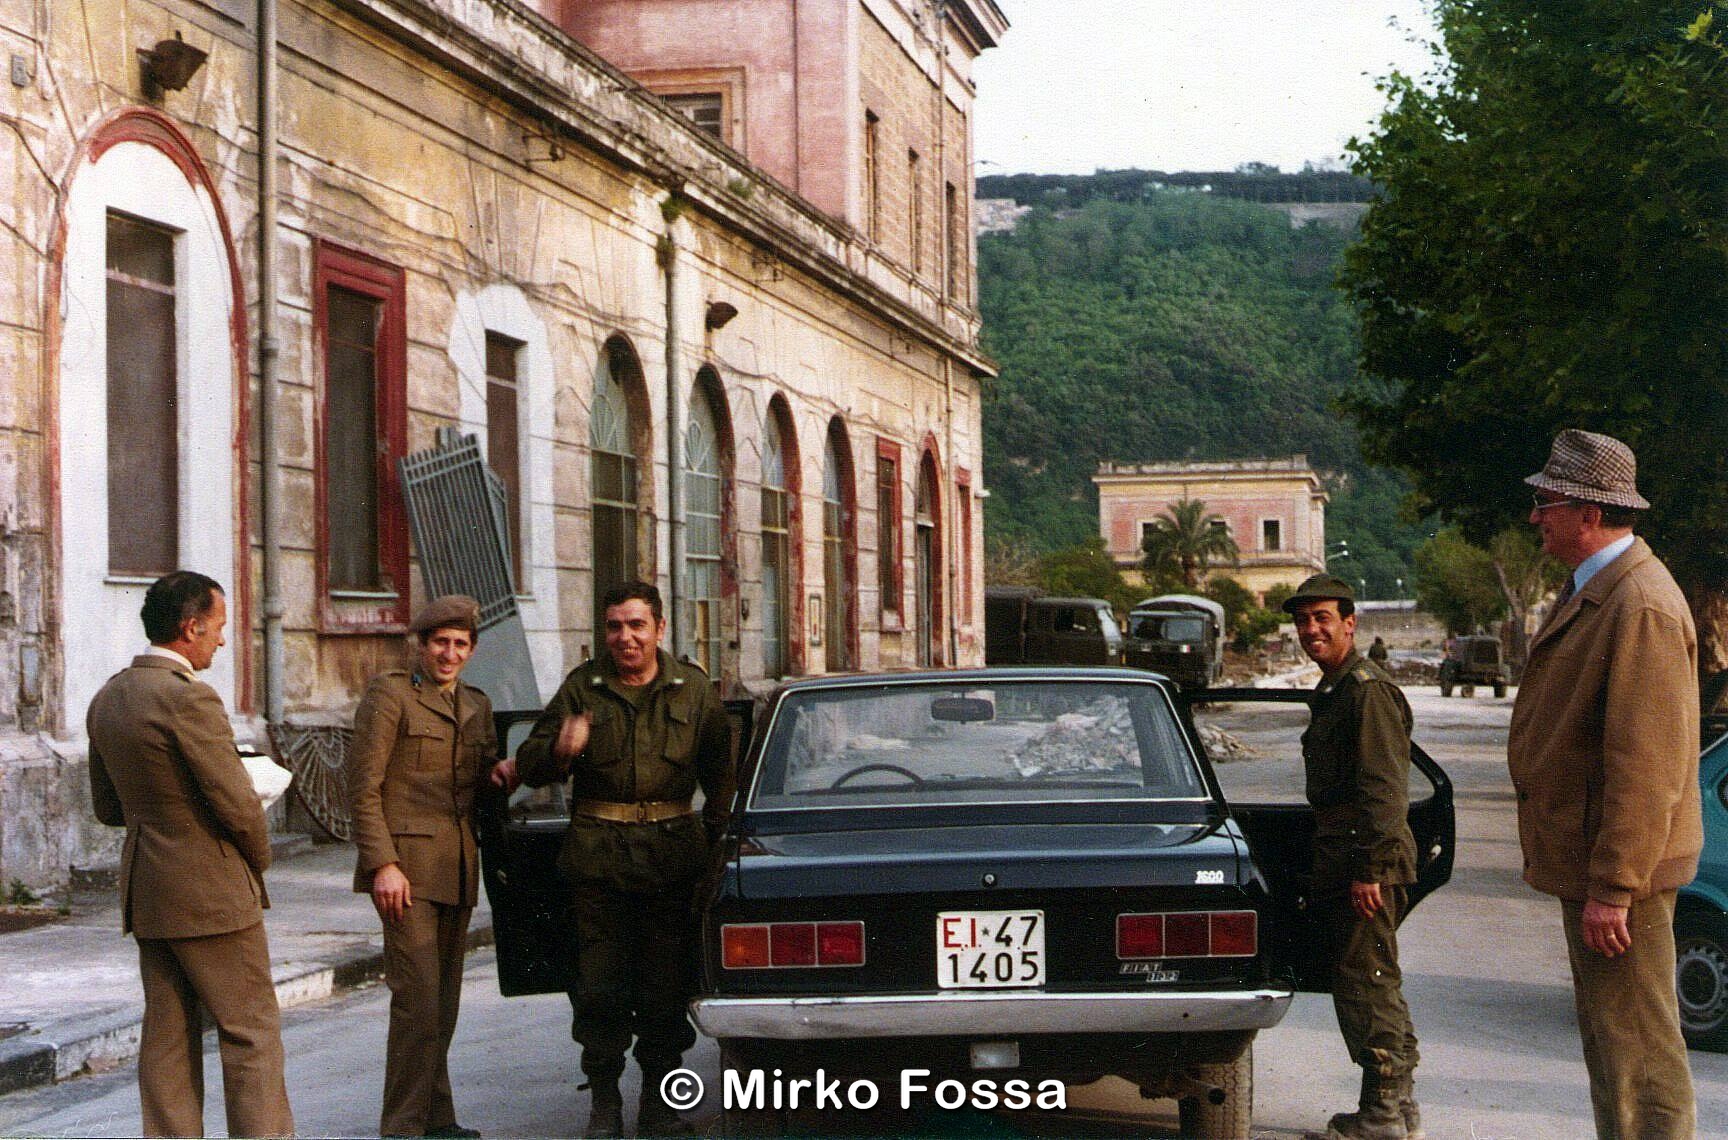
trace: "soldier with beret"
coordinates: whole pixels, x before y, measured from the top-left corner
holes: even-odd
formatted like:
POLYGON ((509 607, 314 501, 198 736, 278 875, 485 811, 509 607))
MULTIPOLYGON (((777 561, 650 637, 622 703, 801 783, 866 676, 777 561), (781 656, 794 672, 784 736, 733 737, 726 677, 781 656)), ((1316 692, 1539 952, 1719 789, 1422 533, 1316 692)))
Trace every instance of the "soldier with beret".
POLYGON ((572 798, 571 822, 558 863, 571 885, 577 949, 572 1035, 582 1048, 581 1064, 592 1092, 587 1136, 620 1136, 622 1128, 621 1076, 631 1041, 643 1078, 635 1131, 641 1136, 683 1131, 682 1121, 660 1096, 659 1084, 696 1039, 686 1008, 694 990, 696 886, 708 866, 710 839, 730 811, 734 785, 726 714, 706 674, 659 648, 666 629, 661 596, 653 584, 632 581, 614 589, 602 599, 606 652, 570 672, 512 761, 530 787, 570 779, 572 798), (706 798, 701 818, 692 807, 698 785, 706 798))
MULTIPOLYGON (((350 793, 357 858, 354 891, 370 894, 384 926, 385 980, 392 993, 380 1129, 384 1136, 477 1137, 480 1133, 457 1124, 446 1061, 458 1014, 467 930, 478 892, 478 856, 471 811, 477 784, 496 754, 491 704, 485 693, 459 680, 478 640, 479 607, 472 597, 449 595, 434 599, 415 615, 409 627, 417 640, 412 667, 386 671, 373 678, 357 710, 349 761, 350 793)), ((493 772, 493 782, 508 787, 507 776, 493 772)))
POLYGON ((1418 1059, 1417 1041, 1401 987, 1396 931, 1407 910, 1407 888, 1415 882, 1415 841, 1408 824, 1411 711, 1400 687, 1355 648, 1354 594, 1348 582, 1320 573, 1306 580, 1283 606, 1294 618, 1302 649, 1323 671, 1310 700, 1311 719, 1302 739, 1308 800, 1315 812, 1312 899, 1331 938, 1335 1014, 1352 1061, 1363 1069, 1358 1111, 1333 1115, 1322 1136, 1332 1140, 1399 1140, 1422 1135, 1412 1079, 1418 1059))
POLYGON ((1696 1104, 1676 1003, 1674 922, 1678 888, 1694 878, 1703 841, 1698 763, 1698 650, 1694 624, 1684 595, 1665 566, 1633 529, 1638 512, 1650 505, 1636 489, 1636 456, 1626 444, 1610 436, 1569 428, 1555 437, 1545 468, 1524 481, 1534 488, 1529 520, 1540 531, 1543 550, 1571 568, 1558 600, 1533 638, 1513 711, 1507 748, 1515 788, 1525 881, 1561 902, 1597 1135, 1604 1140, 1667 1140, 1694 1135, 1696 1104))

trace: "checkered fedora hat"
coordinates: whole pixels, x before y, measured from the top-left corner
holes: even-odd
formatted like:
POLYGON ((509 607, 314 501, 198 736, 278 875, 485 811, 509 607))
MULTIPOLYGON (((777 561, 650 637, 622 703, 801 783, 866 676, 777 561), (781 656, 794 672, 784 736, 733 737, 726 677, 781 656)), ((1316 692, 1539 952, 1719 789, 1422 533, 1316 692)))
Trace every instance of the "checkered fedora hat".
POLYGON ((1636 460, 1633 452, 1626 444, 1610 436, 1576 429, 1565 429, 1555 437, 1547 463, 1541 472, 1527 477, 1524 481, 1531 486, 1575 499, 1602 505, 1646 510, 1651 505, 1636 489, 1636 460))

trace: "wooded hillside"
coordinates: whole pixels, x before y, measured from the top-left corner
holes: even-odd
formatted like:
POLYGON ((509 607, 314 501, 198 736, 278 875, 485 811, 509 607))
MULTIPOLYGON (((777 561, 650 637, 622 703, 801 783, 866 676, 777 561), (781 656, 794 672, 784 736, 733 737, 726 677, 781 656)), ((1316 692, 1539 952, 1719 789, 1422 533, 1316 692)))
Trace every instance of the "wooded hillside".
POLYGON ((1303 452, 1328 477, 1328 542, 1347 539, 1357 565, 1333 567, 1351 578, 1367 578, 1369 597, 1392 597, 1397 577, 1410 589, 1409 555, 1423 533, 1396 516, 1405 487, 1399 477, 1362 461, 1354 428, 1334 408, 1337 397, 1358 386, 1352 314, 1332 282, 1349 233, 1315 224, 1294 231, 1284 215, 1261 206, 1196 192, 1162 191, 1128 202, 1094 199, 1069 212, 1038 206, 1013 232, 985 235, 978 244, 985 345, 1003 367, 1000 378, 985 385, 986 535, 1040 551, 1077 543, 1097 533, 1097 502, 1090 479, 1100 458, 1124 461, 1272 456, 1303 452))

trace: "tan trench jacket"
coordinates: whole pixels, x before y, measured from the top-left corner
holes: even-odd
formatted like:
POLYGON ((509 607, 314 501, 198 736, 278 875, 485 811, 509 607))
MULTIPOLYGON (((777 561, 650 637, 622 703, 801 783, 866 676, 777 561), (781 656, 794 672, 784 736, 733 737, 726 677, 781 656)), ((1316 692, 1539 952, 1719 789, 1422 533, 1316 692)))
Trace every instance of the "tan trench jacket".
POLYGON ((495 758, 495 735, 489 698, 480 689, 460 684, 460 725, 436 686, 405 670, 391 670, 374 677, 357 710, 349 760, 349 790, 357 857, 353 890, 369 893, 375 871, 391 863, 399 863, 415 898, 450 905, 474 906, 478 898, 478 854, 471 812, 476 788, 495 758))
POLYGON ((1516 791, 1525 880, 1537 890, 1577 902, 1589 898, 1617 906, 1691 881, 1702 845, 1698 763, 1697 643, 1690 611, 1672 576, 1640 538, 1592 578, 1583 589, 1552 613, 1533 640, 1513 712, 1508 748, 1510 772, 1516 791))
POLYGON ((102 687, 87 710, 90 779, 94 812, 104 824, 127 827, 120 870, 124 929, 146 939, 193 938, 240 931, 262 920, 261 908, 269 906, 261 876, 272 860, 267 823, 256 791, 239 757, 228 718, 218 693, 176 662, 156 655, 141 655, 102 687))

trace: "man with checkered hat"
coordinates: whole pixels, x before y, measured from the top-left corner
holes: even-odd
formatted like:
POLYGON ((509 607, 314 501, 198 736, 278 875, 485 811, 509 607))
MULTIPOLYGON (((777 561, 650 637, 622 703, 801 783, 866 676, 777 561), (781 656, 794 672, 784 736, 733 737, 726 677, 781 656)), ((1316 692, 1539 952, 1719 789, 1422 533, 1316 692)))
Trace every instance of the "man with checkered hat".
POLYGON ((1544 470, 1524 480, 1535 489, 1529 521, 1540 530, 1543 550, 1573 569, 1532 643, 1513 712, 1508 748, 1527 883, 1561 899, 1579 1022, 1598 1137, 1628 1140, 1692 1137, 1695 1103, 1675 995, 1673 923, 1677 888, 1693 879, 1702 843, 1698 767, 1697 647, 1694 625, 1684 598, 1667 569, 1632 531, 1637 512, 1650 506, 1637 489, 1635 456, 1623 442, 1605 435, 1568 428, 1557 436, 1544 470))
POLYGON ((1408 823, 1411 711, 1399 685, 1355 647, 1354 592, 1345 580, 1322 572, 1307 579, 1285 603, 1304 651, 1323 673, 1310 698, 1310 723, 1302 738, 1307 797, 1315 816, 1310 894, 1319 922, 1328 934, 1335 1013, 1351 1060, 1363 1069, 1357 1111, 1333 1115, 1325 1131, 1309 1134, 1317 1140, 1402 1140, 1423 1135, 1412 1083, 1418 1059, 1417 1041, 1401 986, 1396 930, 1407 911, 1407 890, 1415 881, 1416 844, 1408 823))

